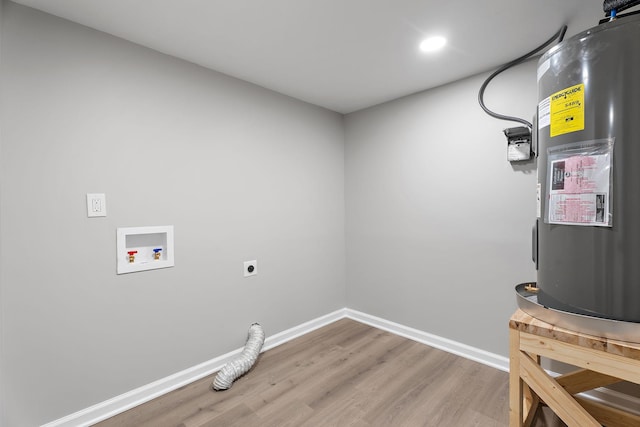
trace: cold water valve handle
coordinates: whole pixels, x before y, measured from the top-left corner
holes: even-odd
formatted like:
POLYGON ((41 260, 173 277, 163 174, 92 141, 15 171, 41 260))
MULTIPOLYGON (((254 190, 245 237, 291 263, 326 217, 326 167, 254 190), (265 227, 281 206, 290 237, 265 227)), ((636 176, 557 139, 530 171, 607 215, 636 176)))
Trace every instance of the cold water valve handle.
POLYGON ((129 263, 134 263, 135 261, 135 254, 139 253, 137 252, 139 251, 128 251, 129 259, 129 263))
POLYGON ((162 248, 155 248, 153 249, 154 255, 154 259, 156 260, 160 260, 162 248))
POLYGON ((604 0, 603 5, 603 9, 606 17, 610 17, 611 19, 615 19, 617 13, 640 4, 640 0, 604 0))

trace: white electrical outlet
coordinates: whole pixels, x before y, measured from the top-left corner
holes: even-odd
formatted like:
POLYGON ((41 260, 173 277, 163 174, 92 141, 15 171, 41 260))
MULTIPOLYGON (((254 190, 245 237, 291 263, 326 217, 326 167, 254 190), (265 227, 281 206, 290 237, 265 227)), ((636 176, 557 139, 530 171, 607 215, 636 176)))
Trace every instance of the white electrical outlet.
POLYGON ((106 217, 106 197, 104 193, 87 193, 87 213, 88 217, 106 217))
POLYGON ((253 260, 249 261, 245 261, 244 264, 244 277, 247 277, 252 276, 257 274, 257 260, 253 260))

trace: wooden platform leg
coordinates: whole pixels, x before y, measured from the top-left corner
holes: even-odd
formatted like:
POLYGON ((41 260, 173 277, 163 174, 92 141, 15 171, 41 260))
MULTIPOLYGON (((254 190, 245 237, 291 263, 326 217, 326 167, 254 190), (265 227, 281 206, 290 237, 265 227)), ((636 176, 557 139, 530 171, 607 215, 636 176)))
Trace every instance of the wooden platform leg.
POLYGON ((509 427, 521 427, 523 424, 523 383, 520 374, 520 334, 518 330, 510 328, 510 355, 509 378, 509 427))
MULTIPOLYGON (((523 424, 524 427, 530 427, 534 423, 535 419, 538 409, 541 404, 539 396, 533 392, 529 386, 523 380, 523 413, 525 417, 523 424)), ((533 354, 528 355, 539 364, 541 359, 540 356, 533 354)))
POLYGON ((521 352, 519 368, 523 379, 543 401, 570 427, 601 427, 601 424, 592 416, 561 386, 538 365, 528 354, 521 352))
POLYGON ((509 398, 510 412, 509 419, 510 427, 529 426, 537 406, 545 405, 570 427, 640 427, 640 415, 636 415, 634 410, 626 411, 607 404, 583 398, 579 393, 622 381, 640 384, 640 342, 629 342, 591 335, 577 331, 565 329, 536 318, 518 309, 509 320, 510 338, 510 387, 509 398), (540 364, 540 356, 577 367, 576 371, 556 377, 551 376, 540 364))
POLYGON ((535 419, 536 414, 541 403, 540 399, 531 389, 527 384, 523 382, 523 391, 524 397, 523 401, 524 405, 523 413, 525 417, 523 423, 523 427, 531 427, 535 419))

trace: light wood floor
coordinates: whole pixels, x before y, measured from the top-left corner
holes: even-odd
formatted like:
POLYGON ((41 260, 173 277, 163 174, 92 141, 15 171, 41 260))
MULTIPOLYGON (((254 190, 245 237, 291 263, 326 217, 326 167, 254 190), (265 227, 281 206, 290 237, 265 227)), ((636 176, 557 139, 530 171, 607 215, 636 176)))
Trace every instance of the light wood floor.
MULTIPOLYGON (((205 378, 98 424, 99 427, 145 426, 162 427, 240 426, 244 427, 345 426, 363 427, 368 426, 508 426, 508 374, 468 360, 348 319, 343 319, 263 353, 251 371, 236 381, 229 390, 216 392, 210 389, 214 376, 205 378)), ((537 426, 550 425, 543 421, 537 426)))

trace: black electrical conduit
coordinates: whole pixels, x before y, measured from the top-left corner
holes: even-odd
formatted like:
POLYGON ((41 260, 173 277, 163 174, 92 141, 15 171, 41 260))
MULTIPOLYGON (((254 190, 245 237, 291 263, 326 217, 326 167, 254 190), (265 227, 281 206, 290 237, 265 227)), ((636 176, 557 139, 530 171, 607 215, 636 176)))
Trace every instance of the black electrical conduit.
POLYGON ((495 118, 502 120, 520 122, 532 130, 532 124, 526 120, 516 117, 503 115, 492 111, 486 107, 483 100, 484 92, 487 86, 492 79, 502 72, 510 68, 523 62, 549 45, 557 39, 559 43, 562 41, 568 27, 564 25, 551 38, 537 48, 522 56, 500 67, 485 80, 480 89, 478 95, 478 101, 483 110, 489 115, 495 118))

